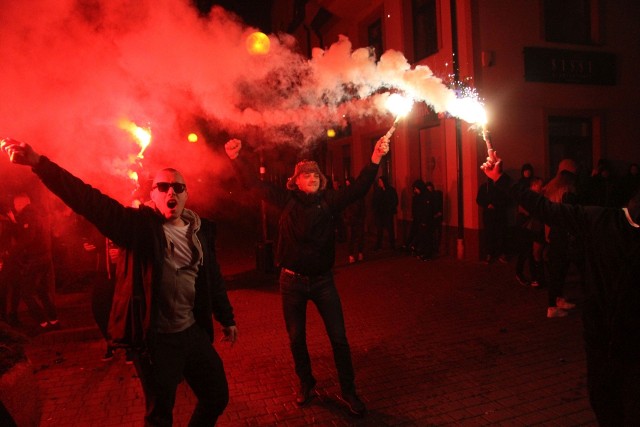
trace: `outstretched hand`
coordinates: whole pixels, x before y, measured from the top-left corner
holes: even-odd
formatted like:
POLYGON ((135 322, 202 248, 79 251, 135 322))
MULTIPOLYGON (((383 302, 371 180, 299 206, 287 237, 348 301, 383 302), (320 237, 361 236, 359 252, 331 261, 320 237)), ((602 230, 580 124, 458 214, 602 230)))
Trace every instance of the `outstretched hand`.
POLYGON ((37 165, 40 159, 40 155, 28 144, 9 138, 5 138, 0 141, 0 150, 4 151, 8 155, 9 159, 12 163, 29 166, 33 166, 37 165))
POLYGON ((384 134, 376 143, 371 157, 371 161, 376 164, 379 164, 382 159, 389 151, 389 138, 384 134))
POLYGON ((225 143, 225 149, 226 153, 231 160, 235 160, 239 155, 242 145, 241 140, 234 138, 225 143))
POLYGON ((480 167, 488 177, 494 181, 497 181, 503 173, 502 160, 497 156, 497 152, 493 149, 489 149, 487 159, 480 167))

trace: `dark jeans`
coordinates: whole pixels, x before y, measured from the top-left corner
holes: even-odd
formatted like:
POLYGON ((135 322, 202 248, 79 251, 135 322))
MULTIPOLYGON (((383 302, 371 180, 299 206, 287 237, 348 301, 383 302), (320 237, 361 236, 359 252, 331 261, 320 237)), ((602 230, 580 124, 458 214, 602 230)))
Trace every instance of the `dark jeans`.
MULTIPOLYGON (((22 287, 19 294, 27 307, 30 314, 38 323, 42 323, 48 320, 57 320, 57 312, 54 301, 53 290, 55 281, 54 276, 53 264, 50 262, 41 263, 27 263, 21 267, 23 276, 21 282, 22 287)), ((15 308, 17 311, 17 304, 15 308)))
POLYGON ((213 347, 207 334, 195 324, 181 332, 169 334, 158 334, 154 344, 150 350, 150 355, 143 354, 135 358, 134 363, 144 391, 146 405, 145 426, 171 426, 173 422, 173 412, 178 384, 183 377, 191 388, 197 398, 197 403, 188 426, 213 426, 227 405, 229 397, 228 385, 221 359, 213 347))
POLYGON ((549 307, 556 307, 556 297, 563 297, 566 278, 571 264, 573 263, 576 267, 580 276, 581 286, 584 281, 584 269, 585 267, 583 258, 576 254, 570 254, 566 242, 558 242, 551 240, 549 244, 549 250, 548 254, 549 262, 549 282, 548 295, 549 307))
POLYGON ((389 249, 395 249, 395 238, 394 215, 384 215, 382 216, 376 216, 376 224, 377 232, 375 249, 380 249, 382 246, 383 234, 386 229, 388 235, 389 241, 389 249))
POLYGON ((357 258, 358 254, 363 252, 364 247, 364 243, 365 229, 364 222, 360 222, 358 223, 349 225, 348 229, 349 233, 349 239, 348 248, 349 254, 357 258))
POLYGON ((305 384, 315 384, 315 379, 312 374, 311 363, 306 341, 306 318, 307 302, 312 301, 316 306, 325 326, 333 350, 334 360, 338 373, 341 389, 343 394, 355 393, 354 375, 349 344, 347 340, 343 314, 340 298, 334 284, 333 273, 329 272, 323 275, 310 277, 290 273, 282 269, 280 276, 280 287, 285 321, 295 366, 295 370, 301 382, 305 384))
POLYGON ((507 221, 501 217, 489 219, 485 218, 484 223, 485 228, 484 233, 485 251, 487 256, 494 258, 507 254, 506 253, 507 221))
POLYGON ((97 274, 93 276, 92 301, 92 311, 94 319, 104 338, 108 341, 109 337, 108 332, 108 325, 115 288, 115 279, 110 279, 101 274, 97 274))

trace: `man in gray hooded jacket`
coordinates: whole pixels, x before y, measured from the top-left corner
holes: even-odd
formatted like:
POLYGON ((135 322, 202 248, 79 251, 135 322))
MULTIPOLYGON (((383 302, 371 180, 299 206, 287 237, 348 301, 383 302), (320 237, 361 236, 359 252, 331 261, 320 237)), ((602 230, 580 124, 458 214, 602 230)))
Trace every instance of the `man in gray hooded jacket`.
POLYGON ((134 363, 144 391, 146 404, 145 426, 171 426, 177 387, 183 376, 194 392, 198 400, 189 425, 196 426, 213 425, 228 403, 228 386, 222 362, 213 345, 213 316, 221 324, 227 341, 235 342, 237 334, 232 307, 227 296, 215 254, 215 226, 185 207, 187 194, 185 181, 181 173, 174 169, 162 169, 155 176, 149 205, 138 208, 126 207, 82 181, 44 156, 39 155, 30 145, 6 138, 0 145, 13 163, 29 166, 45 185, 77 213, 85 217, 125 252, 118 264, 115 293, 109 323, 109 332, 113 345, 133 349, 136 354, 134 363))

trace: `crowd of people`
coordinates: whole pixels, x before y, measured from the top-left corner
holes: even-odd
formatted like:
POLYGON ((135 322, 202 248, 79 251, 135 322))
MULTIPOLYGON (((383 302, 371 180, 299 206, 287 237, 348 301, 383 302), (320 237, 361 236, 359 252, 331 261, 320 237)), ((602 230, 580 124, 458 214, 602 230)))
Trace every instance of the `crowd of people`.
MULTIPOLYGON (((571 260, 577 263, 584 294, 582 315, 587 366, 587 385, 590 402, 599 424, 603 426, 631 426, 640 423, 640 335, 640 289, 637 285, 640 268, 640 189, 637 184, 626 187, 614 185, 608 170, 604 179, 601 173, 604 162, 600 162, 598 168, 588 181, 585 191, 587 205, 580 204, 580 191, 573 192, 576 186, 576 163, 567 159, 560 162, 557 175, 545 186, 541 194, 523 186, 510 186, 510 179, 503 171, 502 161, 491 148, 486 161, 481 167, 497 190, 509 195, 529 214, 543 223, 548 230, 549 257, 559 257, 550 261, 550 281, 560 281, 566 273, 566 262, 571 260), (614 204, 610 206, 593 205, 597 202, 614 204)), ((564 317, 563 309, 562 283, 550 283, 548 317, 564 317)), ((629 176, 624 181, 634 181, 635 177, 629 176)))
MULTIPOLYGON (((509 254, 515 255, 515 280, 523 286, 547 289, 548 296, 547 318, 565 317, 576 306, 564 298, 564 287, 570 278, 574 278, 582 289, 585 278, 585 253, 582 238, 561 225, 545 223, 536 217, 488 178, 480 187, 477 194, 477 203, 482 209, 484 227, 483 231, 484 262, 489 263, 497 261, 507 263, 509 254), (515 207, 515 221, 510 221, 509 214, 515 207), (528 275, 524 271, 528 263, 528 275)), ((638 164, 632 163, 623 177, 617 177, 608 161, 601 159, 594 170, 586 176, 574 160, 567 158, 560 161, 555 176, 547 182, 535 174, 533 166, 528 163, 522 164, 520 178, 514 184, 506 173, 501 175, 502 185, 512 185, 518 192, 528 190, 541 194, 553 202, 577 206, 594 206, 614 208, 622 208, 640 187, 640 174, 638 164)))
MULTIPOLYGON (((188 197, 186 180, 179 171, 167 167, 155 175, 149 201, 138 208, 127 207, 91 187, 26 144, 4 139, 1 146, 13 163, 28 165, 50 191, 59 197, 80 222, 85 217, 94 235, 82 243, 83 251, 97 256, 93 304, 93 313, 107 344, 104 360, 112 359, 115 348, 125 348, 144 387, 147 425, 170 425, 178 382, 185 378, 198 400, 192 418, 193 425, 213 424, 228 403, 228 386, 222 362, 213 346, 213 318, 222 325, 225 340, 234 343, 239 335, 215 253, 215 225, 184 206, 188 197)), ((628 301, 617 300, 620 289, 611 290, 610 278, 594 277, 593 260, 598 260, 597 272, 623 271, 619 282, 630 282, 637 270, 627 274, 627 265, 636 266, 638 241, 626 235, 618 217, 626 214, 626 222, 637 228, 640 182, 637 165, 630 166, 628 175, 616 180, 607 162, 601 161, 589 178, 581 181, 577 164, 568 158, 561 161, 556 175, 544 185, 531 164, 523 164, 517 183, 501 170, 501 160, 492 152, 483 167, 489 179, 480 186, 476 200, 483 211, 485 262, 506 262, 510 251, 516 256, 515 275, 518 284, 548 290, 547 318, 563 317, 576 306, 564 298, 564 286, 572 263, 587 295, 586 328, 590 397, 599 420, 617 420, 616 405, 629 405, 604 395, 613 387, 625 391, 636 389, 623 376, 634 376, 637 362, 627 364, 627 350, 635 355, 637 342, 619 343, 621 327, 636 326, 628 301), (591 294, 600 284, 617 295, 604 306, 591 294), (607 366, 617 367, 621 383, 613 383, 602 375, 607 366), (627 246, 605 242, 607 229, 615 241, 629 241, 627 246), (621 254, 617 260, 602 251, 605 246, 621 254), (612 315, 616 322, 614 330, 602 330, 612 315), (515 227, 511 227, 508 211, 515 207, 515 227), (619 303, 624 305, 624 319, 618 316, 619 303), (594 231, 602 219, 603 230, 594 231), (619 346, 613 350, 605 345, 613 343, 619 346), (623 254, 628 245, 632 253, 623 254)), ((280 210, 276 263, 280 269, 279 282, 284 319, 299 385, 296 403, 305 406, 315 395, 315 380, 306 341, 306 305, 312 301, 322 317, 334 356, 342 400, 353 415, 363 416, 367 409, 358 394, 342 308, 333 275, 337 241, 347 244, 349 264, 365 258, 367 205, 365 196, 373 186, 370 205, 376 235, 372 251, 382 250, 385 232, 390 250, 396 249, 398 194, 386 175, 379 176, 379 164, 390 148, 385 136, 376 143, 370 161, 356 178, 348 177, 343 184, 327 180, 316 161, 300 160, 285 188, 260 180, 240 155, 242 142, 233 138, 224 147, 244 188, 280 210)), ((1 209, 0 298, 2 320, 20 327, 16 309, 22 300, 42 331, 59 328, 54 297, 55 278, 51 238, 56 234, 46 220, 46 209, 35 207, 28 194, 18 193, 1 209)), ((422 261, 437 257, 442 238, 443 194, 432 183, 416 179, 411 186, 411 221, 402 248, 422 261)), ((635 302, 635 291, 623 294, 635 302)))
POLYGON ((59 325, 54 295, 55 283, 55 273, 53 264, 51 223, 44 207, 25 192, 19 192, 9 198, 10 202, 3 204, 0 215, 0 319, 15 327, 23 327, 23 322, 18 315, 20 304, 24 303, 32 320, 36 322, 41 331, 57 329, 59 325))

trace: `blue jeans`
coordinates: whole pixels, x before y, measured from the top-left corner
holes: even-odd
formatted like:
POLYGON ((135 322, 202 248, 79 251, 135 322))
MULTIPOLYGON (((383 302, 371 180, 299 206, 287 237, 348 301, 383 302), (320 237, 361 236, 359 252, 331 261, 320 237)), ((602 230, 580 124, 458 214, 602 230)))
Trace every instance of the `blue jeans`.
POLYGON ((355 394, 354 375, 349 344, 347 340, 341 301, 334 283, 333 273, 329 272, 322 275, 309 277, 291 273, 282 269, 280 276, 280 288, 285 322, 288 334, 296 372, 302 384, 315 384, 315 379, 312 374, 311 364, 306 341, 306 316, 307 302, 312 301, 316 306, 325 326, 333 350, 334 360, 338 373, 342 394, 355 394))

